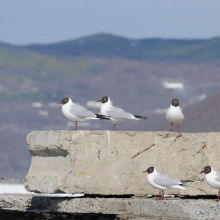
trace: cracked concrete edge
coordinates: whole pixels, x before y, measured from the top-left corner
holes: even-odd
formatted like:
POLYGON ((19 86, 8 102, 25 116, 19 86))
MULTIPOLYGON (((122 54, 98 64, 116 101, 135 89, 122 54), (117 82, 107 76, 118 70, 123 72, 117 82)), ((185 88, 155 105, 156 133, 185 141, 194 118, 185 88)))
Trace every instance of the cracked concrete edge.
POLYGON ((220 219, 219 208, 220 210, 220 204, 213 200, 193 200, 187 199, 183 200, 179 199, 168 199, 161 201, 157 201, 154 199, 142 199, 120 198, 78 198, 56 197, 49 197, 35 194, 33 195, 0 195, 0 209, 25 211, 32 212, 42 212, 61 213, 84 214, 111 214, 124 216, 124 220, 128 216, 133 218, 134 220, 135 216, 140 218, 144 216, 149 218, 155 219, 159 218, 164 219, 216 219, 214 220, 220 219))

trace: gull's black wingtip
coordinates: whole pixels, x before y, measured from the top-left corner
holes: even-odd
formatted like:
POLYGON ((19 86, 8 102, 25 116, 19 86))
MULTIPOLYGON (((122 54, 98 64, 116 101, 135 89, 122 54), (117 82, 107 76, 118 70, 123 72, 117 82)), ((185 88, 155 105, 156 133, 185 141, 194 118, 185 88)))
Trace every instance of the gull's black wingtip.
POLYGON ((183 183, 193 182, 195 181, 189 180, 179 180, 183 183))
POLYGON ((134 115, 136 118, 147 119, 147 116, 142 116, 134 115))
POLYGON ((112 120, 109 118, 110 116, 101 115, 99 114, 95 114, 97 117, 98 118, 108 120, 112 120))

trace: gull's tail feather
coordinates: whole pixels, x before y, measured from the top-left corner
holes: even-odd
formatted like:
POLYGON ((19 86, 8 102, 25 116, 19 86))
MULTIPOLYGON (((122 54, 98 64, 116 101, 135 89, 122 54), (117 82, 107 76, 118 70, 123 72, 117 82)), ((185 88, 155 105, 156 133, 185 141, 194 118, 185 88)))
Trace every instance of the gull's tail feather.
POLYGON ((187 188, 181 187, 186 185, 182 185, 178 187, 179 189, 186 190, 186 189, 187 188))
POLYGON ((112 120, 109 118, 110 116, 101 115, 99 114, 95 114, 97 117, 98 118, 108 120, 112 120))
POLYGON ((184 188, 182 184, 177 184, 179 185, 174 185, 171 187, 169 188, 178 189, 186 190, 186 188, 184 188))
POLYGON ((147 116, 142 116, 134 115, 136 118, 147 119, 147 116))

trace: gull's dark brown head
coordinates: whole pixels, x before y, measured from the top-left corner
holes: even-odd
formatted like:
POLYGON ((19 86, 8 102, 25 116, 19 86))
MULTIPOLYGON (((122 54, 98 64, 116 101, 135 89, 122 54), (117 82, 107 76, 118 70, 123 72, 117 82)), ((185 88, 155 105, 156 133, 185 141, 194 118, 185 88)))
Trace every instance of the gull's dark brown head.
POLYGON ((177 99, 173 99, 172 101, 172 105, 176 107, 179 106, 179 100, 177 99))
POLYGON ((211 171, 211 166, 205 166, 203 171, 199 172, 202 173, 209 174, 211 171))
POLYGON ((97 101, 97 102, 106 103, 108 101, 108 97, 107 96, 103 96, 102 99, 98 100, 97 101))
POLYGON ((149 167, 147 170, 142 172, 142 173, 147 172, 149 174, 154 172, 154 167, 149 167))
POLYGON ((70 98, 66 97, 62 99, 63 100, 57 103, 58 104, 63 104, 63 105, 67 103, 68 103, 69 99, 70 98))

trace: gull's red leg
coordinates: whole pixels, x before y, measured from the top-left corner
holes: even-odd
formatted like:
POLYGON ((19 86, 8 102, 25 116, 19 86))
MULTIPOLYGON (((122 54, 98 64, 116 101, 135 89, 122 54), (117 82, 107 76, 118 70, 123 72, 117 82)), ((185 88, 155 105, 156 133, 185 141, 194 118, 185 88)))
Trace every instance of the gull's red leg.
POLYGON ((116 122, 114 122, 114 132, 115 130, 116 122))
POLYGON ((162 199, 160 200, 164 200, 164 191, 162 189, 162 199))
POLYGON ((77 130, 77 120, 75 123, 75 130, 77 130))
POLYGON ((178 134, 179 132, 179 124, 177 125, 178 129, 178 134))
POLYGON ((171 131, 173 131, 173 123, 171 121, 171 131))
POLYGON ((161 191, 159 191, 159 198, 155 200, 161 200, 161 191))

